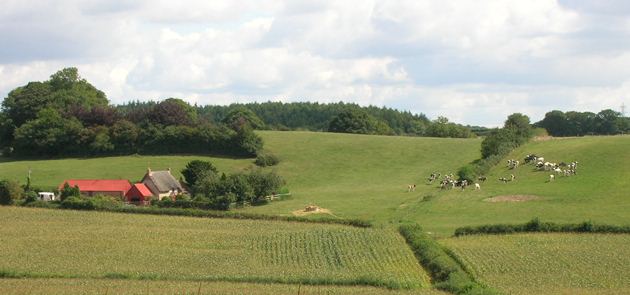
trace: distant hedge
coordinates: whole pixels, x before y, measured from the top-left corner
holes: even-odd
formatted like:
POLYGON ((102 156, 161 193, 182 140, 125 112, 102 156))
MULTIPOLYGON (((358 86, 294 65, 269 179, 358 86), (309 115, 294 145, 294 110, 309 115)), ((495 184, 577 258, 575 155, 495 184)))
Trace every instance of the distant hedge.
POLYGON ((91 201, 89 206, 84 204, 85 200, 83 198, 78 202, 72 201, 65 204, 57 202, 48 202, 38 201, 26 204, 27 207, 50 208, 103 211, 110 212, 136 214, 167 215, 170 216, 187 216, 191 217, 212 218, 242 219, 259 220, 265 220, 312 223, 345 225, 362 228, 368 228, 373 226, 370 222, 358 219, 342 219, 320 218, 316 219, 296 216, 288 216, 268 215, 249 213, 245 213, 230 211, 224 211, 206 210, 186 208, 169 208, 147 207, 137 207, 132 205, 114 206, 107 206, 103 207, 91 201))
POLYGON ((537 217, 528 222, 523 224, 500 224, 460 227, 455 230, 454 236, 474 235, 485 234, 506 234, 532 232, 559 232, 582 233, 613 233, 617 234, 621 233, 625 234, 630 233, 630 226, 623 226, 595 224, 589 221, 573 224, 560 224, 552 222, 541 222, 537 217))
POLYGON ((415 224, 404 224, 399 227, 399 231, 412 249, 421 264, 430 274, 437 288, 446 291, 456 294, 497 294, 497 292, 475 281, 473 277, 452 257, 431 237, 425 233, 419 225, 415 224))

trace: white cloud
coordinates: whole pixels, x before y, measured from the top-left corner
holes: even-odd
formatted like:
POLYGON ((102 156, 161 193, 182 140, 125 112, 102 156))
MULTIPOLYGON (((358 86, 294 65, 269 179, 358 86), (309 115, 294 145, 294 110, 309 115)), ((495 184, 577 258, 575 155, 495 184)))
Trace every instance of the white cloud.
POLYGON ((112 102, 119 103, 134 99, 161 99, 172 96, 203 104, 220 104, 258 100, 315 100, 323 102, 346 101, 387 106, 426 113, 433 118, 442 114, 457 122, 498 126, 510 112, 523 112, 537 119, 552 108, 596 111, 629 102, 630 50, 630 10, 545 0, 523 1, 488 0, 484 1, 285 1, 273 0, 251 1, 57 1, 53 3, 11 0, 3 2, 0 12, 0 39, 11 45, 0 48, 0 95, 4 96, 12 89, 33 80, 43 80, 63 66, 78 66, 82 76, 107 93, 112 102))

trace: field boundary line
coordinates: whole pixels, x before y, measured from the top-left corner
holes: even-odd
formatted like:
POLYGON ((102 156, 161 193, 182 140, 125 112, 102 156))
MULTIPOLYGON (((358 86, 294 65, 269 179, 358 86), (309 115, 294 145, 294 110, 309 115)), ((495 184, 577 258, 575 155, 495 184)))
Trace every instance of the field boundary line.
POLYGON ((391 290, 407 290, 430 289, 432 286, 412 287, 407 287, 399 285, 390 284, 386 282, 364 277, 358 277, 354 279, 338 280, 333 280, 326 278, 301 279, 283 278, 272 278, 253 276, 241 276, 237 277, 217 276, 211 276, 199 278, 182 278, 162 276, 149 274, 143 275, 129 275, 118 273, 109 273, 101 276, 77 275, 42 274, 5 270, 0 269, 0 279, 82 279, 105 280, 152 281, 203 282, 220 282, 243 283, 270 284, 299 285, 322 286, 353 286, 376 287, 391 290))
POLYGON ((456 229, 453 235, 455 237, 470 235, 500 235, 507 234, 530 233, 594 233, 617 234, 630 234, 630 226, 625 226, 602 224, 595 224, 590 221, 585 221, 581 223, 567 223, 541 222, 537 217, 530 221, 522 224, 492 224, 476 226, 470 226, 460 227, 456 229))

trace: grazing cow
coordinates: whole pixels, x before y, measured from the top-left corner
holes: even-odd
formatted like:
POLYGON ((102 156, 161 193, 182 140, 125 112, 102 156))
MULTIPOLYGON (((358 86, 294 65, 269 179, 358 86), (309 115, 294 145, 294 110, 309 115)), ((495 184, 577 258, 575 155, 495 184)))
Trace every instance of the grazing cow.
POLYGON ((536 156, 538 155, 532 154, 528 154, 524 159, 524 163, 527 164, 531 162, 534 162, 535 163, 538 157, 536 156))
POLYGON ((510 177, 510 181, 514 181, 516 177, 514 176, 516 175, 511 174, 510 177))
POLYGON ((498 181, 501 181, 505 183, 506 183, 510 180, 506 179, 508 178, 502 177, 498 179, 500 180, 498 181))
POLYGON ((488 179, 487 178, 486 176, 481 176, 477 178, 479 179, 477 180, 484 182, 488 179))
POLYGON ((475 190, 480 190, 480 184, 479 183, 475 183, 475 190))
POLYGON ((549 176, 549 182, 551 182, 555 180, 555 175, 551 174, 549 176))
POLYGON ((416 186, 415 184, 412 184, 408 185, 408 192, 412 192, 415 191, 416 187, 416 186))
POLYGON ((555 168, 553 171, 557 174, 558 174, 558 175, 562 173, 562 169, 558 168, 555 168))

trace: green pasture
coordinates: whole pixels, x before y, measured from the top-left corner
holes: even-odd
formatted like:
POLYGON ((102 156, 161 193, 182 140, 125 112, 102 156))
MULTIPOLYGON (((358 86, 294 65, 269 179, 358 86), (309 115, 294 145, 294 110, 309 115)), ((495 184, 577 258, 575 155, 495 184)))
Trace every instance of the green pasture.
MULTIPOLYGON (((630 136, 590 137, 533 141, 519 148, 507 157, 522 160, 528 152, 543 155, 547 160, 559 162, 579 161, 578 176, 558 177, 554 183, 547 183, 549 173, 534 171, 533 166, 522 165, 515 170, 510 170, 502 163, 491 171, 486 182, 480 183, 482 189, 476 192, 471 185, 467 190, 439 190, 437 183, 427 184, 426 179, 432 172, 455 173, 459 167, 479 157, 480 139, 457 139, 378 136, 307 132, 288 132, 266 131, 260 133, 264 140, 266 149, 280 157, 281 164, 265 169, 274 169, 285 178, 292 195, 291 199, 262 206, 237 209, 249 212, 277 215, 288 215, 311 204, 329 209, 333 217, 366 219, 381 225, 396 224, 402 221, 418 222, 427 230, 441 236, 449 236, 456 227, 493 223, 522 223, 537 217, 544 221, 575 222, 590 220, 596 223, 630 224, 628 193, 630 189, 630 155, 630 136), (523 202, 487 202, 483 200, 498 195, 536 195, 538 200, 523 202), (516 181, 505 184, 498 181, 498 177, 509 177, 510 173, 516 175, 516 181), (417 184, 415 192, 406 192, 409 184, 417 184)), ((253 159, 240 159, 177 155, 173 156, 132 156, 97 158, 0 162, 0 178, 15 178, 23 183, 30 166, 34 185, 53 188, 66 178, 126 178, 137 182, 144 174, 147 166, 156 169, 172 168, 174 174, 179 178, 179 171, 192 159, 211 160, 221 171, 230 172, 252 167, 253 159)))
POLYGON ((0 207, 0 271, 6 276, 40 278, 94 278, 219 281, 335 285, 368 285, 395 288, 416 288, 429 286, 429 279, 402 238, 394 229, 362 229, 345 226, 265 221, 175 217, 8 207, 0 207))
POLYGON ((439 242, 452 250, 475 276, 485 283, 506 294, 626 294, 630 293, 630 235, 592 234, 536 234, 470 236, 444 239, 439 242))

